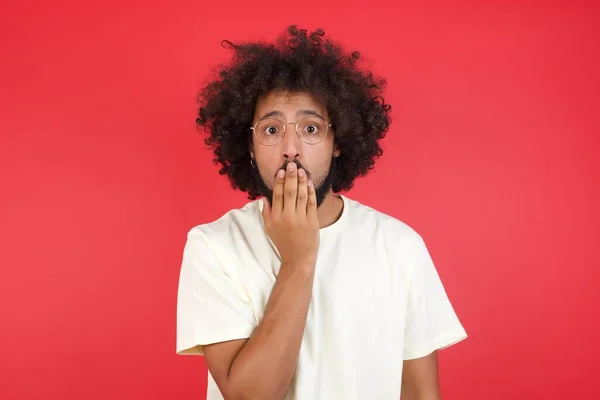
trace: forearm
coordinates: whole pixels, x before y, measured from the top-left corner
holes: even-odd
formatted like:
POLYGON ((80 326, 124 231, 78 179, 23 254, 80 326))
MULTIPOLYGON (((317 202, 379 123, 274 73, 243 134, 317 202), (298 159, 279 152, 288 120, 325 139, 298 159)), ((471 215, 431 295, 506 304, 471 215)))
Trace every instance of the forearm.
POLYGON ((441 400, 439 393, 419 394, 407 394, 403 391, 401 395, 400 400, 441 400))
POLYGON ((244 347, 236 357, 231 367, 229 378, 231 392, 238 394, 240 399, 270 399, 279 400, 283 398, 289 386, 297 364, 299 352, 305 328, 307 315, 312 293, 314 274, 314 265, 284 265, 280 267, 280 272, 271 294, 261 321, 244 347))

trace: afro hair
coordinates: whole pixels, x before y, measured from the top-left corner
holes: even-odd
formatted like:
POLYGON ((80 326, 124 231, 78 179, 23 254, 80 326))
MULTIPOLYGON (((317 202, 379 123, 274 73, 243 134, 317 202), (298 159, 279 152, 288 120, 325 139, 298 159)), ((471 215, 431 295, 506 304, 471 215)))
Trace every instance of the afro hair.
POLYGON ((236 44, 226 40, 222 41, 223 46, 233 50, 233 58, 229 63, 217 66, 215 77, 202 88, 198 96, 199 109, 195 124, 209 135, 204 141, 213 151, 215 164, 220 164, 219 174, 228 176, 233 188, 247 193, 249 199, 255 199, 261 195, 257 175, 252 171, 250 148, 252 137, 251 127, 257 102, 260 97, 272 91, 309 92, 325 105, 331 120, 335 143, 340 150, 335 175, 332 180, 332 191, 337 192, 350 190, 356 178, 367 174, 373 167, 376 159, 383 154, 379 141, 385 136, 390 124, 390 105, 385 103, 382 94, 387 81, 358 66, 361 56, 358 52, 347 52, 340 44, 324 38, 325 32, 320 28, 309 34, 306 30, 291 26, 272 43, 258 42, 244 42, 236 44))

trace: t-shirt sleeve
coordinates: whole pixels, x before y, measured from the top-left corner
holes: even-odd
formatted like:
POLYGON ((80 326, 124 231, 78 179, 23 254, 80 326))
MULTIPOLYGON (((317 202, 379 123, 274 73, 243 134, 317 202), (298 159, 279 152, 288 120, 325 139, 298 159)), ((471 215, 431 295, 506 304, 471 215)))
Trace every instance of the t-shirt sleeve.
POLYGON ((434 351, 448 347, 466 338, 467 334, 460 322, 449 299, 423 239, 419 236, 412 251, 410 267, 412 271, 409 281, 404 348, 404 359, 408 360, 423 357, 430 354, 434 351))
POLYGON ((249 338, 255 326, 255 318, 251 304, 243 290, 236 276, 221 263, 203 233, 196 229, 189 232, 184 248, 179 280, 177 300, 177 316, 176 353, 180 355, 203 355, 203 346, 210 344, 232 340, 249 338))

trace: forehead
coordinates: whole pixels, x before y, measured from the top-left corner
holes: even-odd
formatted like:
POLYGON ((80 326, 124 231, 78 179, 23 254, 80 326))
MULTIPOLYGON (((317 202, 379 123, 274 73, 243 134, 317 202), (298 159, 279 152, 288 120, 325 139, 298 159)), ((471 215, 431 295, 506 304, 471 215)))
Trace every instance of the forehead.
POLYGON ((315 96, 308 92, 273 91, 260 97, 256 104, 256 114, 258 118, 267 113, 274 111, 279 111, 287 115, 292 115, 299 109, 303 109, 314 110, 326 118, 326 108, 322 102, 318 100, 315 96))

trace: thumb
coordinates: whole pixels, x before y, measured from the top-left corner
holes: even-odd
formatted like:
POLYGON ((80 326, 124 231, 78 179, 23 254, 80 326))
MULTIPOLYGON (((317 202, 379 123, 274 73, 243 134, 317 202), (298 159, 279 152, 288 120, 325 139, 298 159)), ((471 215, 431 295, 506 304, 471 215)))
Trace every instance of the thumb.
POLYGON ((271 207, 269 201, 266 197, 262 197, 263 205, 263 207, 262 214, 265 221, 266 222, 270 220, 271 212, 271 207))

